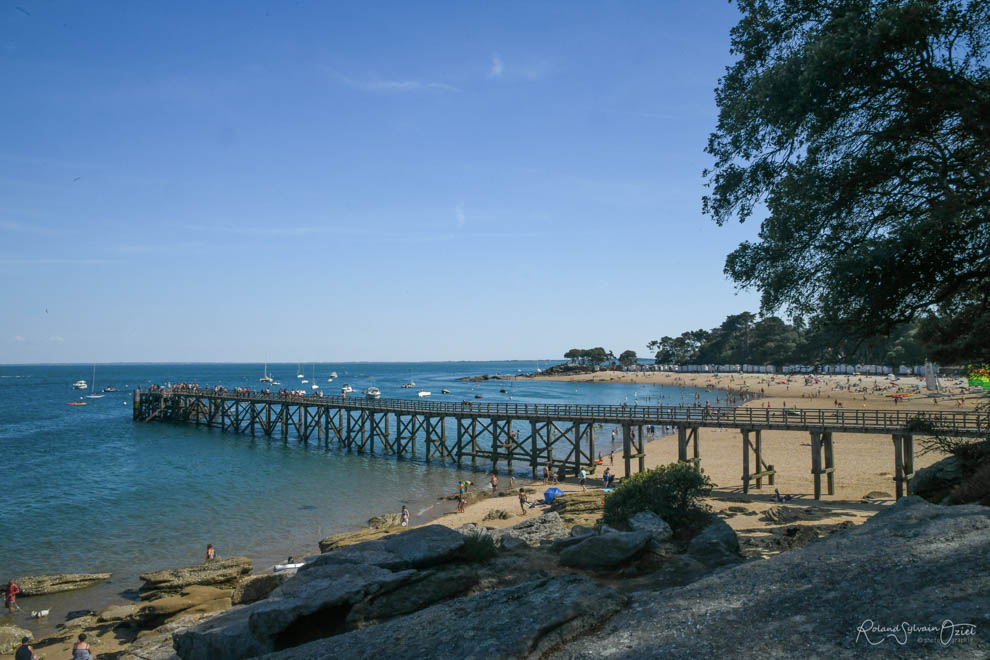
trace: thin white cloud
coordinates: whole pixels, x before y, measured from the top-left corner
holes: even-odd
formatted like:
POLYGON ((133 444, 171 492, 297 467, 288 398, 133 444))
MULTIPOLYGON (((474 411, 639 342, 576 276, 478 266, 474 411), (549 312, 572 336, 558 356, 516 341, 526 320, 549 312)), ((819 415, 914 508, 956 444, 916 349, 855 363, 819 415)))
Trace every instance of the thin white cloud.
POLYGON ((466 220, 463 201, 455 207, 455 214, 457 226, 458 229, 464 227, 466 220))
POLYGON ((14 343, 23 343, 25 342, 25 338, 23 336, 17 335, 12 337, 11 337, 10 341, 14 343))
POLYGON ((504 66, 502 60, 498 54, 493 54, 491 65, 489 71, 489 78, 502 78, 504 71, 504 66))
POLYGON ((364 81, 356 80, 342 76, 338 76, 339 80, 347 86, 363 91, 375 93, 393 93, 426 92, 460 92, 459 88, 442 82, 415 80, 386 80, 376 79, 364 81))

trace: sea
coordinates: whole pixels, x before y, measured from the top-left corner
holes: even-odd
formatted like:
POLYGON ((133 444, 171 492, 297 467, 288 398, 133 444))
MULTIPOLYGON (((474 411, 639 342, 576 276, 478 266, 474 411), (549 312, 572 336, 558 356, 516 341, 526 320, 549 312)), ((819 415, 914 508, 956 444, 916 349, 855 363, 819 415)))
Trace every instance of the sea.
MULTIPOLYGON (((435 461, 364 454, 335 447, 179 425, 132 421, 132 389, 153 384, 185 383, 259 388, 264 364, 198 364, 0 365, 0 449, 3 489, 0 498, 0 580, 38 574, 109 572, 114 576, 102 586, 61 595, 23 599, 24 607, 53 609, 48 621, 58 623, 70 609, 92 609, 115 600, 134 598, 141 572, 202 562, 208 542, 214 544, 220 556, 249 556, 257 573, 289 558, 318 552, 317 541, 333 533, 363 527, 372 516, 409 507, 413 524, 425 522, 455 508, 451 501, 439 498, 455 493, 460 479, 482 481, 482 475, 435 461), (110 385, 118 390, 98 398, 82 398, 91 392, 71 388, 81 378, 94 385, 96 393, 110 385), (65 405, 82 400, 86 406, 65 405)), ((489 362, 267 364, 267 369, 286 389, 308 389, 315 383, 324 394, 338 394, 349 383, 357 395, 372 384, 380 388, 383 398, 416 398, 419 390, 432 391, 432 400, 466 400, 480 394, 485 402, 702 405, 719 395, 702 389, 610 383, 574 383, 531 380, 464 382, 461 377, 531 373, 558 362, 533 360, 489 362)), ((607 426, 595 431, 607 442, 612 429, 607 426)))

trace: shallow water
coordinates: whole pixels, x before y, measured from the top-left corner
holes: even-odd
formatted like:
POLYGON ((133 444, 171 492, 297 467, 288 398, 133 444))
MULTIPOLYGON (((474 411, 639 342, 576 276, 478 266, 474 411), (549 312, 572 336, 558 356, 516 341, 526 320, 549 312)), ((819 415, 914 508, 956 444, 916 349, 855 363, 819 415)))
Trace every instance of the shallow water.
MULTIPOLYGON (((137 573, 201 561, 207 543, 213 543, 222 556, 247 555, 256 561, 256 571, 294 554, 316 551, 316 541, 331 533, 362 526, 370 516, 409 506, 414 524, 443 513, 451 504, 436 498, 456 491, 456 482, 471 472, 413 460, 359 454, 338 449, 178 425, 133 423, 131 415, 132 388, 153 383, 186 382, 257 388, 263 365, 172 364, 164 365, 100 365, 96 372, 97 389, 110 384, 121 390, 78 407, 64 405, 85 393, 70 388, 73 381, 92 378, 91 366, 0 366, 0 450, 6 485, 0 508, 0 580, 25 575, 70 572, 114 572, 111 584, 86 592, 93 602, 138 586, 137 573)), ((672 387, 520 381, 457 382, 456 377, 484 374, 529 372, 551 363, 524 362, 462 363, 342 363, 314 365, 302 365, 307 378, 330 395, 347 382, 358 392, 374 383, 386 398, 416 398, 416 391, 427 388, 439 400, 441 387, 451 389, 450 400, 467 399, 481 393, 485 401, 678 404, 713 401, 719 393, 672 387), (400 383, 415 380, 416 388, 402 389, 400 383), (326 381, 332 369, 339 373, 333 384, 326 381)), ((268 366, 284 387, 301 388, 294 364, 268 366)), ((80 596, 51 598, 40 606, 72 607, 80 596)), ((597 432, 605 440, 612 430, 607 426, 597 432)))

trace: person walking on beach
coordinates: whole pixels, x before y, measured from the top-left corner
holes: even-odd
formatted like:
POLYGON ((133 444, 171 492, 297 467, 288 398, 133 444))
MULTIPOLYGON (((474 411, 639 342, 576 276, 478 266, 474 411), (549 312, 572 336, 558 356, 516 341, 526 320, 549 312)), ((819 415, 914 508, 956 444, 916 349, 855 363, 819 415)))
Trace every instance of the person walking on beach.
POLYGON ((206 553, 205 561, 209 561, 216 558, 216 552, 212 544, 208 544, 207 548, 206 553))
POLYGON ((490 482, 493 496, 497 493, 498 481, 497 474, 493 472, 491 475, 490 482))
POLYGON ((582 467, 580 471, 580 477, 579 482, 581 486, 583 491, 587 489, 585 485, 586 483, 587 474, 586 470, 582 467))
POLYGON ((464 513, 464 508, 466 504, 466 500, 462 492, 458 497, 458 505, 456 511, 458 513, 464 513))
POLYGON ((548 465, 544 465, 542 470, 543 474, 543 485, 547 485, 549 481, 550 477, 548 465))
POLYGON ((19 592, 20 594, 20 589, 13 579, 10 579, 6 587, 2 589, 4 596, 4 604, 9 613, 13 613, 16 606, 16 597, 19 592))
POLYGON ((30 638, 26 636, 22 638, 21 645, 17 650, 14 656, 15 660, 37 660, 37 657, 34 652, 32 647, 29 644, 30 638))
POLYGON ((610 468, 606 467, 602 476, 603 484, 603 488, 608 488, 610 479, 610 468))
POLYGON ((519 501, 522 515, 526 515, 526 511, 525 506, 527 502, 527 497, 524 489, 521 488, 519 492, 519 501))
POLYGON ((402 527, 407 527, 409 524, 410 515, 407 507, 403 504, 401 511, 400 517, 402 522, 400 523, 402 527))
POLYGON ((86 642, 87 636, 85 633, 81 633, 78 638, 78 641, 73 646, 73 653, 72 660, 93 660, 90 644, 86 642))

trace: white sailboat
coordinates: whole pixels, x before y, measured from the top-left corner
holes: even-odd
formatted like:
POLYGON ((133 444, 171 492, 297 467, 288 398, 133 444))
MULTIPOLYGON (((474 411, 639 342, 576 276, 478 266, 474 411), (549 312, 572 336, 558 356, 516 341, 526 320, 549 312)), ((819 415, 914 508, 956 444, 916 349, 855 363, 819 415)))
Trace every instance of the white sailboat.
POLYGON ((313 378, 313 385, 312 383, 311 388, 312 390, 316 390, 318 389, 318 385, 316 384, 315 371, 315 363, 313 366, 313 375, 312 380, 313 378))
POLYGON ((96 399, 103 398, 105 394, 97 394, 95 391, 95 364, 93 370, 92 381, 90 384, 90 394, 85 397, 91 399, 96 399))
POLYGON ((300 364, 298 365, 297 366, 297 378, 301 379, 305 377, 301 369, 301 364, 300 364))
POLYGON ((264 375, 259 380, 259 382, 263 382, 272 383, 274 379, 267 373, 267 359, 264 368, 264 375))

